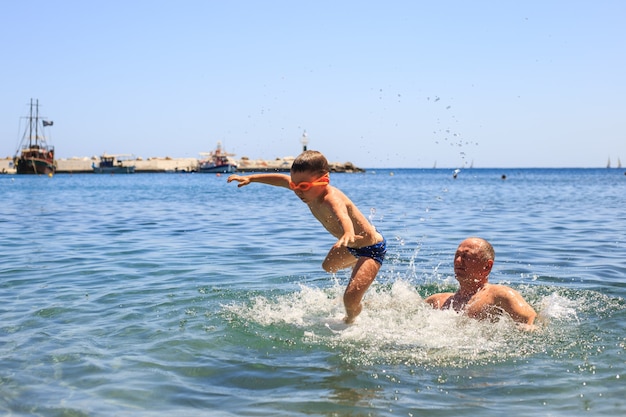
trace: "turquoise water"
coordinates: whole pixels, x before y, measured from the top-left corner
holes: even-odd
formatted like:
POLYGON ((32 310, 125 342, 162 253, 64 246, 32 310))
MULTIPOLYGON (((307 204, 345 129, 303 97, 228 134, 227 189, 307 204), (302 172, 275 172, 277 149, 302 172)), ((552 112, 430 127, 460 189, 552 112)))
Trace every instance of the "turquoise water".
POLYGON ((47 177, 0 176, 0 254, 0 414, 11 416, 442 416, 476 415, 555 416, 590 415, 623 416, 626 408, 626 174, 617 169, 469 169, 452 178, 452 170, 370 170, 364 174, 331 174, 331 181, 349 195, 388 239, 388 259, 365 299, 365 309, 354 326, 344 326, 341 297, 349 272, 332 276, 322 271, 320 264, 333 241, 291 191, 256 184, 240 189, 217 176, 196 174, 74 175, 47 177), (497 255, 491 282, 514 286, 539 312, 539 331, 523 333, 507 320, 488 324, 424 306, 424 296, 455 289, 451 258, 459 242, 472 234, 491 240, 497 255))

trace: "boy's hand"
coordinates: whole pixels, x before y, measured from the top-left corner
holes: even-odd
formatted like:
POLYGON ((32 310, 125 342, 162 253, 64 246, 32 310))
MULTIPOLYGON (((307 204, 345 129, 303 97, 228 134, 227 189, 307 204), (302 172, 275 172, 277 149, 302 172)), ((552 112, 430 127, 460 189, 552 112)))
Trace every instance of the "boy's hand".
POLYGON ((363 237, 352 234, 346 233, 348 234, 345 234, 335 243, 334 248, 345 247, 349 246, 350 243, 354 243, 355 241, 359 239, 363 239, 363 237))
POLYGON ((228 177, 227 182, 229 183, 233 181, 237 181, 239 183, 237 187, 241 187, 249 184, 251 180, 247 177, 245 177, 237 175, 232 175, 228 177))

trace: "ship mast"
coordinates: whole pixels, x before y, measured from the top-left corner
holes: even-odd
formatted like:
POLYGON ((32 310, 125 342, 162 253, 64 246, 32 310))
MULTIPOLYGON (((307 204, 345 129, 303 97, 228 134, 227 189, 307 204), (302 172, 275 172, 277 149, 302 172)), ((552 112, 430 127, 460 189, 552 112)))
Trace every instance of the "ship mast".
POLYGON ((29 121, 28 136, 29 134, 28 143, 29 148, 33 147, 33 138, 34 140, 34 145, 38 145, 39 133, 39 128, 38 123, 39 117, 38 98, 36 101, 34 106, 35 108, 35 115, 33 118, 33 100, 31 97, 30 104, 29 121), (35 133, 33 134, 33 129, 35 133))
POLYGON ((33 128, 33 100, 31 97, 30 102, 29 117, 28 121, 29 125, 28 134, 28 148, 32 148, 33 128))
MULTIPOLYGON (((38 99, 36 100, 35 111, 35 118, 33 124, 34 122, 35 128, 35 138, 34 136, 35 141, 35 145, 38 145, 39 134, 38 132, 39 128, 38 123, 39 118, 38 114, 39 112, 38 103, 38 99)), ((31 100, 31 107, 32 105, 32 98, 31 100)))

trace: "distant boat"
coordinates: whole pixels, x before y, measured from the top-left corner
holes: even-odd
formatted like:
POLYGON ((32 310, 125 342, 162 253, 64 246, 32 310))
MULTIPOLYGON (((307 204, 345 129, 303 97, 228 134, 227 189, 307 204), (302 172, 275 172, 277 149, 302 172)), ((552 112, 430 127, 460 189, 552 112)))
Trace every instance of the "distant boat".
POLYGON ((94 173, 112 174, 130 174, 135 173, 135 166, 128 163, 126 163, 131 155, 123 154, 111 155, 113 154, 103 154, 100 158, 99 164, 92 163, 92 166, 94 173))
POLYGON ((607 163, 606 168, 611 168, 611 163, 610 158, 609 156, 607 163))
POLYGON ((236 162, 231 157, 235 155, 233 154, 226 153, 222 148, 221 142, 218 142, 216 148, 213 152, 205 153, 200 153, 207 158, 199 161, 198 170, 201 173, 231 173, 236 172, 237 168, 236 162))
POLYGON ((617 168, 622 168, 621 162, 619 157, 618 156, 617 163, 617 168))
POLYGON ((44 127, 52 126, 54 122, 41 119, 39 113, 39 107, 38 100, 30 99, 30 110, 27 125, 19 147, 14 158, 14 163, 17 174, 52 175, 56 172, 56 165, 54 159, 54 147, 48 145, 44 133, 44 127), (42 125, 40 128, 39 124, 40 120, 42 125), (19 157, 17 153, 20 153, 19 157))

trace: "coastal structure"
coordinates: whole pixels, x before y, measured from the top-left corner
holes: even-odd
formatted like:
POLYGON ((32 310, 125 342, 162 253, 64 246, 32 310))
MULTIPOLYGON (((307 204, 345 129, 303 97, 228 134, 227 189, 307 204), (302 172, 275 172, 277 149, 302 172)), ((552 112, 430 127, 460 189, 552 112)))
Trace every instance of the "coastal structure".
POLYGON ((307 151, 308 147, 309 140, 305 129, 301 138, 301 142, 303 146, 302 150, 303 152, 307 151))
MULTIPOLYGON (((37 165, 37 173, 46 173, 51 172, 72 174, 85 173, 106 173, 110 174, 131 173, 191 173, 195 172, 221 174, 237 172, 289 172, 295 158, 292 156, 278 157, 272 160, 264 159, 253 160, 245 156, 238 159, 234 158, 235 154, 227 153, 222 147, 221 142, 217 142, 216 150, 206 153, 200 153, 204 158, 188 158, 152 157, 145 159, 138 157, 131 159, 129 154, 104 154, 100 156, 67 158, 54 160, 54 164, 45 171, 37 165)), ((366 172, 361 168, 357 167, 351 162, 340 163, 336 162, 329 162, 331 172, 366 172)), ((46 146, 44 137, 37 134, 37 127, 35 127, 35 134, 29 149, 47 149, 54 158, 54 149, 46 146)), ((8 158, 0 161, 0 174, 13 174, 17 172, 17 163, 8 158)), ((302 151, 307 151, 309 139, 305 130, 301 136, 302 151)), ((35 113, 34 119, 38 120, 38 102, 34 105, 35 113)), ((43 126, 53 125, 52 122, 43 121, 43 126)), ((31 121, 33 118, 33 104, 31 99, 31 121)))
MULTIPOLYGON (((138 157, 136 159, 124 161, 124 164, 135 166, 134 173, 188 173, 199 172, 200 159, 194 158, 153 157, 145 159, 138 157)), ((233 160, 237 167, 236 172, 289 172, 292 163, 295 158, 290 156, 272 160, 258 159, 253 160, 246 157, 233 160)), ((100 166, 101 156, 81 157, 55 159, 56 174, 65 174, 94 173, 94 166, 100 166)), ((331 172, 343 172, 350 173, 366 171, 350 162, 341 163, 337 162, 330 162, 331 172)), ((15 174, 16 170, 11 158, 0 159, 0 174, 15 174)))

